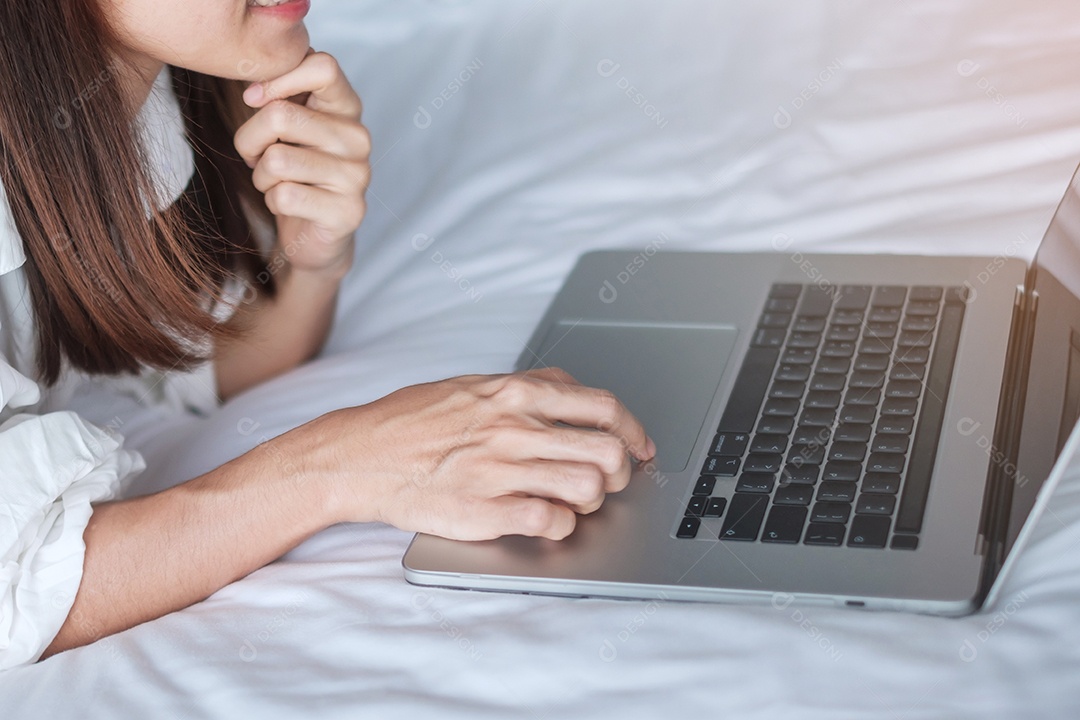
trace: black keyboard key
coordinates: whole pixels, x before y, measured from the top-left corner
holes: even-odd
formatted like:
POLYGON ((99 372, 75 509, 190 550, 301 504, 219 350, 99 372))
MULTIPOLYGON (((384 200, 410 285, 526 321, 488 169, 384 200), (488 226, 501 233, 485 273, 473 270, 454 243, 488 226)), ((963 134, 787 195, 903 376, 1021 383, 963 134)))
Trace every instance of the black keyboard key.
POLYGON ((797 365, 782 364, 777 371, 776 380, 783 381, 804 382, 810 377, 810 368, 807 364, 797 365))
POLYGON ((825 460, 825 449, 823 445, 819 444, 810 444, 808 445, 793 445, 787 456, 788 463, 799 467, 807 465, 819 465, 825 460))
POLYGON ((771 474, 757 473, 743 473, 736 485, 735 490, 738 493, 742 492, 751 493, 771 493, 775 485, 775 476, 771 474))
POLYGON ((829 426, 810 426, 800 425, 795 431, 791 438, 792 445, 825 445, 829 442, 831 434, 831 430, 829 426))
POLYGON ((843 375, 822 373, 818 372, 813 377, 810 383, 810 389, 814 391, 829 391, 834 392, 843 391, 845 384, 845 379, 843 375))
POLYGON ((900 348, 926 348, 931 345, 933 337, 932 333, 928 332, 904 331, 900 335, 896 344, 900 348))
POLYGON ((906 435, 911 433, 913 428, 913 418, 909 417, 885 416, 880 419, 877 426, 877 432, 881 434, 902 434, 906 435))
POLYGON ((880 286, 875 289, 872 301, 873 307, 880 307, 897 308, 902 307, 906 299, 907 292, 907 288, 902 286, 880 286))
POLYGON ((752 453, 747 456, 743 467, 745 472, 752 473, 769 473, 774 474, 779 472, 781 464, 782 458, 781 454, 765 453, 752 453))
POLYGON ((966 304, 972 301, 975 297, 973 288, 966 286, 957 286, 955 287, 950 287, 945 290, 945 296, 944 300, 946 304, 966 304))
POLYGON ((859 354, 872 355, 888 356, 892 354, 892 341, 880 338, 865 338, 859 346, 859 354))
POLYGON ((762 418, 757 427, 757 432, 769 434, 780 434, 787 435, 791 433, 794 426, 794 419, 789 417, 767 417, 762 418))
POLYGON ((902 363, 897 363, 893 368, 890 374, 890 379, 904 381, 922 381, 925 375, 925 365, 909 365, 902 363))
POLYGON ((899 307, 876 307, 871 310, 867 317, 869 323, 886 323, 895 324, 900 321, 902 313, 899 307))
POLYGON ((822 346, 821 353, 822 357, 843 358, 849 358, 853 356, 855 351, 855 346, 853 342, 845 342, 829 341, 822 346))
POLYGON ((794 417, 798 411, 800 403, 797 399, 771 398, 766 401, 762 413, 767 416, 780 417, 794 417))
POLYGON ((861 475, 862 471, 860 463, 848 461, 829 461, 824 467, 822 474, 823 480, 853 481, 857 481, 861 475))
POLYGON ((800 399, 805 391, 805 383, 799 382, 792 382, 778 381, 774 382, 769 392, 769 397, 776 398, 800 399))
POLYGON ((708 496, 712 494, 715 488, 716 480, 716 476, 705 475, 700 477, 695 486, 693 492, 694 495, 701 496, 708 496))
POLYGON ((785 465, 783 470, 780 475, 780 483, 781 487, 792 485, 801 485, 812 486, 817 482, 820 471, 820 466, 813 464, 798 464, 790 463, 785 465))
POLYGON ((896 496, 891 494, 880 494, 863 492, 859 497, 855 507, 856 514, 880 515, 891 515, 895 508, 896 496))
POLYGON ((881 388, 884 384, 885 376, 883 372, 863 371, 858 370, 852 374, 849 385, 853 388, 865 388, 872 389, 881 388))
POLYGON ((771 298, 766 301, 764 310, 766 313, 789 314, 793 313, 796 307, 797 303, 795 299, 779 298, 771 298))
POLYGON ((886 397, 893 398, 917 398, 921 395, 922 385, 920 382, 912 380, 892 380, 888 385, 885 393, 886 397))
POLYGON ((882 416, 889 416, 912 417, 916 412, 918 405, 916 399, 902 398, 886 398, 882 404, 881 409, 882 416))
POLYGON ((815 317, 797 316, 793 330, 797 332, 802 332, 819 333, 823 332, 826 326, 826 322, 825 318, 820 316, 815 317))
POLYGON ((825 339, 829 341, 833 341, 852 342, 858 339, 860 332, 860 327, 856 325, 832 325, 826 334, 825 339))
POLYGON ((839 392, 822 391, 811 391, 807 396, 804 404, 806 408, 818 408, 835 409, 840 405, 841 395, 839 392))
POLYGON ((767 348, 750 348, 747 352, 718 428, 719 433, 748 433, 753 429, 767 391, 779 354, 778 350, 767 348))
POLYGON ((732 476, 736 475, 739 469, 740 463, 740 458, 728 456, 719 456, 709 455, 706 460, 701 471, 702 475, 732 476))
POLYGON ((800 425, 816 427, 830 427, 834 424, 836 415, 835 411, 825 408, 807 408, 801 415, 799 421, 800 425))
POLYGON ((750 436, 746 433, 722 433, 717 434, 714 439, 712 448, 710 453, 717 455, 740 456, 745 452, 750 436))
POLYGON ((847 358, 823 358, 819 360, 816 369, 820 373, 846 375, 850 367, 850 360, 847 358))
POLYGON ((817 355, 816 350, 810 349, 794 349, 790 348, 785 350, 781 360, 785 364, 812 364, 817 355))
POLYGON ((814 492, 812 484, 798 484, 782 485, 777 489, 773 499, 774 505, 789 505, 808 506, 813 498, 814 492))
POLYGON ((929 359, 929 350, 926 348, 905 348, 897 356, 897 360, 906 364, 925 364, 929 359))
POLYGON ((817 496, 818 501, 850 503, 854 501, 856 493, 856 482, 825 481, 818 489, 817 496))
POLYGON ((936 317, 939 310, 939 304, 930 302, 909 302, 906 308, 906 315, 916 317, 936 317))
POLYGON ((859 354, 855 361, 855 369, 858 371, 883 372, 887 370, 889 365, 889 357, 885 355, 863 354, 859 354))
POLYGON ((870 286, 857 285, 846 285, 840 287, 840 292, 835 305, 837 310, 861 310, 865 308, 870 300, 872 289, 870 286))
POLYGON ((906 459, 904 455, 896 453, 892 453, 872 452, 869 457, 866 463, 866 468, 867 472, 899 473, 903 470, 906 459))
POLYGON ((918 546, 918 536, 912 535, 894 535, 891 542, 890 547, 896 550, 916 550, 918 546))
POLYGON ((811 514, 811 521, 817 523, 847 523, 849 519, 851 511, 851 505, 847 503, 831 502, 825 502, 819 501, 814 504, 811 514))
POLYGON ((751 453, 782 453, 786 451, 788 444, 788 439, 786 435, 774 434, 758 434, 754 438, 750 446, 751 453))
POLYGON ((761 538, 762 542, 789 543, 799 543, 808 510, 804 507, 792 506, 782 506, 774 505, 770 511, 763 530, 761 538))
POLYGON ((846 406, 866 406, 875 407, 880 403, 881 397, 881 393, 878 389, 856 388, 850 388, 845 396, 844 400, 846 406))
POLYGON ((907 435, 899 434, 877 434, 871 446, 871 450, 875 452, 890 453, 907 453, 909 446, 909 439, 907 435))
POLYGON ((905 318, 901 328, 906 331, 921 332, 933 331, 936 326, 936 317, 918 316, 905 318))
POLYGON ((876 417, 876 407, 865 405, 846 405, 840 411, 839 418, 842 423, 867 424, 873 423, 876 417))
POLYGON ((913 534, 920 532, 936 454, 944 420, 945 401, 948 396, 965 308, 964 304, 946 304, 943 311, 934 356, 926 382, 927 390, 915 435, 910 456, 912 460, 905 480, 897 515, 896 532, 913 534))
POLYGON ((832 308, 833 300, 831 288, 815 287, 809 287, 803 295, 798 311, 799 315, 810 316, 818 316, 823 317, 829 315, 832 308))
POLYGON ((759 328, 780 329, 786 329, 791 320, 791 314, 773 313, 766 312, 761 318, 758 325, 759 328))
POLYGON ((838 546, 842 545, 846 526, 834 523, 817 523, 811 522, 808 527, 805 535, 804 544, 811 545, 817 545, 838 546))
POLYGON ((941 300, 943 293, 943 288, 935 286, 934 287, 922 286, 911 287, 909 294, 909 300, 913 302, 930 302, 937 303, 941 300))
POLYGON ((767 329, 756 329, 751 342, 752 347, 761 348, 777 348, 782 346, 786 337, 786 330, 778 329, 767 329))
POLYGON ((847 546, 855 547, 884 548, 888 535, 890 520, 889 516, 861 515, 856 515, 852 522, 847 546))
POLYGON ((862 311, 852 310, 838 310, 833 316, 831 321, 833 325, 852 326, 858 326, 862 325, 864 319, 864 315, 862 311))
POLYGON ((708 498, 694 495, 689 501, 684 514, 688 516, 700 517, 704 512, 708 498))
POLYGON ((735 493, 732 498, 727 510, 727 514, 719 535, 720 539, 752 541, 756 539, 769 502, 768 496, 759 494, 735 493))
POLYGON ((866 456, 866 444, 864 443, 845 441, 838 441, 833 443, 829 453, 829 459, 833 461, 850 461, 861 462, 866 456))
POLYGON ((678 529, 676 534, 678 538, 691 539, 696 537, 700 524, 700 519, 693 517, 684 517, 678 529))
POLYGON ((721 497, 713 497, 709 499, 704 515, 706 517, 718 517, 722 516, 728 499, 721 497))
POLYGON ((865 475, 861 486, 863 491, 874 493, 883 493, 894 494, 898 492, 900 484, 900 478, 899 474, 889 473, 884 473, 870 472, 865 475))
POLYGON ((789 299, 796 299, 801 295, 803 285, 793 284, 778 283, 771 286, 769 296, 770 298, 789 299))
POLYGON ((836 441, 867 442, 870 440, 871 432, 871 427, 867 424, 842 423, 837 428, 835 435, 836 441))
POLYGON ((787 341, 786 346, 792 348, 815 348, 821 343, 821 335, 817 333, 793 332, 787 341))
POLYGON ((896 335, 898 331, 898 327, 896 323, 871 323, 866 326, 865 337, 886 340, 892 340, 896 335))

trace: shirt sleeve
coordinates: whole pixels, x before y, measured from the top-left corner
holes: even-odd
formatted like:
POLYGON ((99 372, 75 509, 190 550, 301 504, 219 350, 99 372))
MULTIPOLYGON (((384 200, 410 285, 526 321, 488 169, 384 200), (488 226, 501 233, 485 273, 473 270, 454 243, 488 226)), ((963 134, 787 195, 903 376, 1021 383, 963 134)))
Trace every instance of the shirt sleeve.
POLYGON ((85 549, 83 534, 93 512, 92 504, 116 497, 133 476, 145 469, 141 455, 122 448, 122 437, 86 422, 74 412, 9 415, 13 410, 34 405, 41 398, 38 386, 11 366, 0 353, 0 418, 7 417, 0 425, 0 670, 35 662, 57 635, 70 611, 82 577, 85 549))

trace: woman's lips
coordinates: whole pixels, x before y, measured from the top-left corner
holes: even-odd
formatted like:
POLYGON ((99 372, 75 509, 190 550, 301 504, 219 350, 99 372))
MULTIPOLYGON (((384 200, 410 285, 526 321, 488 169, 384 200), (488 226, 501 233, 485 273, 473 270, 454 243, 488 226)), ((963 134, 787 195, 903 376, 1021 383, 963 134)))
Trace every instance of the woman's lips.
POLYGON ((249 0, 248 5, 249 11, 264 16, 270 16, 295 21, 304 18, 310 10, 310 0, 249 0))

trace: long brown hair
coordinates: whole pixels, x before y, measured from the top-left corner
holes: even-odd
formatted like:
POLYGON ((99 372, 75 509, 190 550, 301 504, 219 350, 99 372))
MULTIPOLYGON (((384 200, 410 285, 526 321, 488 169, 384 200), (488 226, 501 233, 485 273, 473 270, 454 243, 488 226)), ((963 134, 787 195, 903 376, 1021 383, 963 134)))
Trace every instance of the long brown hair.
POLYGON ((232 135, 251 112, 241 103, 242 84, 172 68, 173 83, 196 158, 195 190, 165 211, 158 211, 153 200, 157 195, 135 121, 137 111, 124 96, 114 36, 95 0, 4 0, 0 5, 0 174, 27 256, 26 271, 37 330, 37 365, 42 382, 54 384, 66 359, 74 368, 94 374, 135 373, 144 365, 164 370, 186 369, 207 359, 209 343, 238 334, 237 326, 217 323, 212 310, 227 276, 244 276, 257 292, 274 292, 245 210, 270 220, 251 173, 232 145, 232 135))

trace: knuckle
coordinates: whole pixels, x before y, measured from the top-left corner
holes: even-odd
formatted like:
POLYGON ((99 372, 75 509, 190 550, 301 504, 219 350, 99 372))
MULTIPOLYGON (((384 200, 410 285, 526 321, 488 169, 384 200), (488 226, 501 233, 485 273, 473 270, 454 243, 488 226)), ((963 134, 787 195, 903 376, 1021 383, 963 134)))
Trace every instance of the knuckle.
POLYGON ((625 450, 622 445, 617 439, 609 438, 604 441, 597 452, 597 458, 601 468, 609 474, 613 474, 621 468, 625 460, 625 450))
POLYGON ((271 101, 266 105, 265 110, 271 128, 276 132, 280 133, 287 129, 289 123, 294 110, 290 105, 289 101, 281 99, 271 101))
POLYGON ((526 403, 531 394, 531 389, 527 380, 521 376, 516 374, 505 377, 496 395, 502 402, 512 407, 520 407, 526 403))
POLYGON ((548 502, 536 500, 524 504, 519 511, 516 520, 522 531, 530 535, 540 535, 549 530, 553 520, 554 509, 548 502))
POLYGON ((291 168, 292 164, 291 155, 287 146, 280 144, 273 144, 265 152, 263 158, 267 170, 272 173, 278 175, 285 173, 291 168))
POLYGON ((334 77, 341 73, 340 65, 335 57, 325 52, 316 52, 307 60, 320 76, 325 79, 329 79, 334 77))

